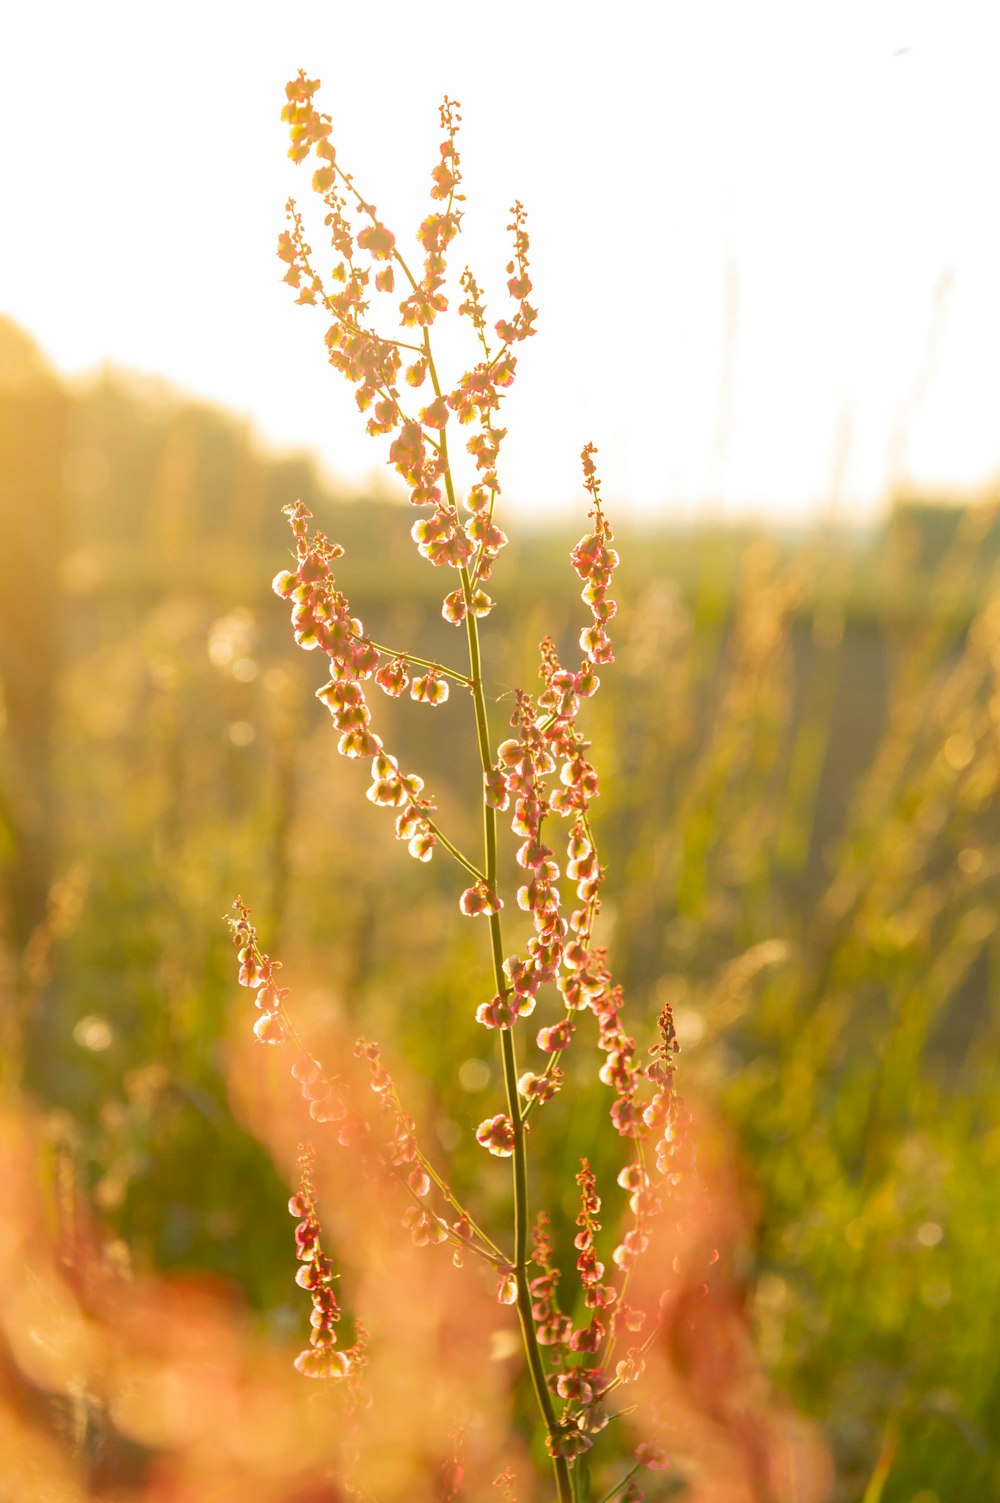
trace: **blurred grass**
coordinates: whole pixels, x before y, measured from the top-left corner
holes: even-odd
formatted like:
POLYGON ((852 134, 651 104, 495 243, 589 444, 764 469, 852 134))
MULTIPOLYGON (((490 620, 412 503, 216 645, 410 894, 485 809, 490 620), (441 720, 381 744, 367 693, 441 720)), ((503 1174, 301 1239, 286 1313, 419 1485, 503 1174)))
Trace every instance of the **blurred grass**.
MULTIPOLYGON (((675 1005, 686 1090, 720 1103, 755 1182, 760 1207, 753 1242, 738 1251, 747 1301, 767 1368, 796 1404, 822 1423, 837 1459, 837 1498, 909 1503, 1000 1497, 998 1102, 995 1075, 1000 1009, 997 786, 1000 779, 1000 534, 990 498, 968 510, 900 502, 882 531, 789 537, 622 529, 618 658, 590 712, 595 759, 603 777, 598 832, 609 870, 603 933, 641 1038, 667 996, 675 1005)), ((0 773, 6 983, 2 1068, 46 1104, 76 1175, 142 1263, 211 1271, 233 1283, 276 1330, 298 1318, 281 1184, 265 1153, 234 1121, 227 1100, 228 1037, 241 1007, 221 915, 240 890, 308 1014, 348 1019, 377 1039, 453 1161, 452 1180, 482 1200, 468 1125, 496 1108, 498 1068, 461 1072, 484 1048, 472 1014, 487 975, 474 926, 454 927, 455 881, 442 860, 418 868, 363 797, 364 771, 337 758, 310 657, 295 651, 269 580, 288 558, 280 506, 299 494, 347 550, 338 579, 375 638, 458 661, 458 636, 436 616, 442 581, 410 555, 407 515, 382 499, 332 495, 304 460, 266 460, 231 419, 108 373, 85 391, 64 391, 17 330, 0 325, 0 662, 6 710, 0 773)), ((569 660, 582 617, 566 556, 572 535, 536 529, 502 556, 484 649, 500 732, 514 686, 535 681, 537 638, 549 631, 569 660)), ((442 823, 458 840, 475 829, 476 765, 468 718, 456 696, 440 713, 379 700, 377 726, 440 795, 442 823)), ((606 1170, 613 1153, 600 1096, 569 1092, 546 1110, 570 1157, 533 1170, 557 1201, 584 1151, 606 1170)))

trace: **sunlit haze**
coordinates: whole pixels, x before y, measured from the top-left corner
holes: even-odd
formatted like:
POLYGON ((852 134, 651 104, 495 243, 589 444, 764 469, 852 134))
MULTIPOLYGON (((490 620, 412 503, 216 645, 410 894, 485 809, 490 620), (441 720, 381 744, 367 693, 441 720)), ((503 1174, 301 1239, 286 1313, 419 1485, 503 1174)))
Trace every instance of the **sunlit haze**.
POLYGON ((280 112, 285 81, 301 68, 324 81, 318 104, 332 115, 337 151, 405 248, 424 213, 438 138, 437 104, 445 92, 461 100, 467 215, 452 270, 469 260, 501 316, 508 208, 516 196, 528 207, 539 334, 522 349, 501 476, 508 501, 535 511, 580 506, 578 451, 588 438, 597 443, 609 503, 662 521, 756 513, 794 521, 838 506, 843 515, 871 515, 895 485, 971 491, 999 475, 1000 218, 995 211, 998 13, 992 4, 731 3, 505 4, 255 6, 181 0, 167 7, 57 3, 8 11, 0 76, 5 231, 0 249, 0 310, 24 325, 63 374, 87 373, 105 360, 167 380, 246 416, 268 443, 312 448, 330 473, 354 483, 385 475, 385 446, 366 438, 349 388, 326 366, 321 314, 295 305, 274 252, 287 195, 309 199, 308 172, 289 163, 280 112))

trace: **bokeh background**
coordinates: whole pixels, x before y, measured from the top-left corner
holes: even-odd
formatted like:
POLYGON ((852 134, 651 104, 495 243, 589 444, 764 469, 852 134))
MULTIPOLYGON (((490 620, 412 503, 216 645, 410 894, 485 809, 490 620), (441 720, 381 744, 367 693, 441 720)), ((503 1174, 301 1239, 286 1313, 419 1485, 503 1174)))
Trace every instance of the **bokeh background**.
MULTIPOLYGON (((837 1462, 837 1498, 874 1497, 872 1475, 890 1501, 994 1495, 998 1473, 997 1261, 997 935, 1000 617, 995 494, 969 507, 901 495, 880 527, 814 532, 795 542, 756 530, 622 528, 618 660, 590 709, 595 759, 604 776, 598 830, 610 872, 604 929, 636 1028, 649 1030, 665 998, 675 1006, 686 1088, 722 1110, 754 1209, 736 1269, 760 1353, 775 1384, 822 1425, 837 1462)), ((6 1070, 45 1108, 48 1131, 78 1183, 142 1268, 213 1272, 279 1342, 304 1318, 292 1275, 282 1173, 229 1104, 234 1040, 251 1025, 222 917, 237 891, 245 895, 307 1018, 380 1038, 456 1182, 491 1209, 469 1125, 497 1109, 501 1085, 472 1016, 484 962, 472 925, 455 930, 453 871, 409 862, 364 794, 364 770, 338 760, 309 657, 295 651, 269 581, 290 551, 279 505, 299 494, 347 551, 338 577, 378 641, 422 642, 429 655, 454 655, 454 631, 439 620, 437 578, 411 554, 405 513, 386 500, 330 491, 306 458, 271 458, 231 416, 109 371, 84 387, 63 384, 22 330, 2 325, 2 807, 6 1070)), ((498 609, 484 638, 499 727, 510 688, 534 680, 536 640, 549 629, 568 654, 581 616, 563 528, 522 529, 497 572, 498 609)), ((475 840, 475 762, 459 703, 439 711, 386 701, 379 720, 439 795, 446 826, 475 840)), ((614 1154, 599 1098, 586 1091, 551 1108, 568 1145, 607 1168, 614 1154)), ((557 1157, 535 1171, 567 1218, 576 1213, 571 1167, 557 1157)))
MULTIPOLYGON (((508 531, 483 645, 497 731, 547 632, 570 659, 582 616, 568 553, 583 527, 575 454, 596 440, 621 556, 615 663, 587 714, 603 785, 597 829, 609 872, 602 932, 639 1033, 672 1001, 686 1090, 718 1116, 746 1212, 728 1273, 770 1385, 821 1428, 835 1465, 835 1503, 933 1503, 1000 1498, 999 1042, 1000 1038, 1000 435, 996 424, 997 223, 987 190, 996 130, 993 10, 985 5, 695 7, 507 8, 489 28, 456 6, 338 16, 306 3, 279 29, 253 7, 176 5, 158 30, 136 10, 111 4, 18 14, 0 69, 5 198, 20 228, 0 246, 0 473, 0 948, 4 1101, 26 1100, 56 1224, 66 1185, 95 1212, 131 1272, 197 1280, 240 1309, 262 1351, 288 1355, 307 1318, 292 1276, 286 1161, 263 1145, 244 1081, 249 1003, 236 984, 224 914, 241 892, 319 1036, 377 1036, 454 1184, 503 1222, 504 1176, 486 1178, 468 1126, 500 1109, 501 1080, 474 1019, 485 965, 474 926, 456 927, 453 872, 404 860, 356 765, 338 760, 311 658, 296 651, 269 582, 290 556, 281 506, 300 496, 346 550, 337 578, 375 639, 455 659, 438 578, 413 555, 406 511, 324 360, 320 325, 288 298, 272 249, 294 177, 277 117, 284 79, 301 66, 325 79, 324 105, 390 224, 418 223, 436 145, 434 102, 447 89, 466 106, 469 259, 500 274, 506 206, 516 193, 530 208, 541 335, 524 353, 510 406, 508 531)), ((471 731, 456 695, 443 710, 379 701, 379 726, 437 793, 446 828, 475 842, 478 783, 471 731)), ((600 1098, 580 1081, 547 1111, 565 1150, 533 1165, 538 1189, 571 1224, 575 1155, 617 1168, 600 1098)), ((71 1404, 58 1420, 101 1498, 135 1482, 142 1458, 91 1436, 71 1404)))

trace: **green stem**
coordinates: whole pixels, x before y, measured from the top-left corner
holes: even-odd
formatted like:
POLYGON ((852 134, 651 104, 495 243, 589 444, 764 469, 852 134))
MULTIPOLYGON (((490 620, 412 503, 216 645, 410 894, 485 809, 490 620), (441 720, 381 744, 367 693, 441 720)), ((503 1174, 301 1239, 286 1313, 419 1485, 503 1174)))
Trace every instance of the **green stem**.
POLYGON ((640 1468, 641 1463, 636 1463, 623 1478, 604 1495, 599 1501, 599 1503, 608 1503, 621 1491, 640 1468))
MULTIPOLYGON (((517 1306, 526 1356, 539 1408, 553 1445, 557 1442, 559 1430, 534 1321, 528 1284, 528 1246, 529 1222, 525 1128, 517 1085, 517 1064, 512 1030, 501 1029, 502 1062, 507 1103, 514 1136, 513 1167, 515 1210, 514 1240, 515 1244, 514 1269, 517 1287, 517 1306)), ((477 619, 469 612, 466 619, 470 656, 470 667, 480 755, 485 772, 492 766, 482 673, 477 619)), ((497 874, 496 812, 483 800, 487 883, 496 892, 497 874)), ((498 994, 505 996, 509 986, 502 969, 503 951, 500 914, 489 915, 494 981, 498 994)), ((557 1455, 553 1461, 560 1503, 572 1503, 572 1487, 566 1458, 557 1455)), ((462 580, 467 599, 473 590, 467 568, 462 569, 462 580)))
POLYGON ((484 876, 458 849, 443 833, 438 825, 428 817, 424 816, 427 824, 445 850, 472 876, 475 881, 481 882, 485 880, 484 876))
MULTIPOLYGON (((505 1255, 474 1221, 424 1154, 418 1150, 418 1161, 446 1201, 460 1216, 465 1218, 476 1237, 480 1239, 482 1246, 478 1246, 473 1242, 464 1239, 447 1227, 448 1239, 458 1247, 480 1256, 498 1270, 508 1267, 508 1261, 505 1255)), ((403 1178, 402 1182, 414 1202, 422 1209, 427 1210, 423 1201, 403 1178)))
POLYGON ((447 667, 439 663, 416 656, 411 653, 402 652, 367 639, 372 647, 382 655, 389 658, 398 659, 410 664, 434 670, 440 675, 447 677, 467 687, 471 684, 469 678, 456 670, 447 667))
MULTIPOLYGON (((501 1046, 505 1090, 514 1139, 513 1170, 515 1208, 514 1242, 515 1248, 514 1270, 517 1289, 517 1308, 525 1353, 539 1409, 553 1450, 558 1450, 560 1433, 532 1313, 527 1273, 529 1221, 525 1132, 517 1086, 517 1066, 512 1030, 502 1029, 501 1046)), ((473 697, 479 755, 484 774, 493 767, 483 681, 478 621, 471 609, 474 588, 467 564, 459 571, 467 610, 465 621, 470 661, 470 687, 473 697)), ((497 882, 497 845, 496 812, 483 798, 483 808, 486 881, 495 893, 497 882)), ((500 916, 496 912, 489 916, 494 981, 498 995, 505 997, 509 988, 503 969, 503 949, 500 916)), ((559 1503, 573 1503, 573 1491, 567 1459, 558 1453, 553 1460, 559 1503)), ((451 508, 458 510, 447 453, 447 434, 441 429, 441 451, 444 461, 444 479, 451 508)), ((440 397, 441 390, 430 345, 429 332, 425 326, 424 337, 428 369, 436 396, 440 397)))

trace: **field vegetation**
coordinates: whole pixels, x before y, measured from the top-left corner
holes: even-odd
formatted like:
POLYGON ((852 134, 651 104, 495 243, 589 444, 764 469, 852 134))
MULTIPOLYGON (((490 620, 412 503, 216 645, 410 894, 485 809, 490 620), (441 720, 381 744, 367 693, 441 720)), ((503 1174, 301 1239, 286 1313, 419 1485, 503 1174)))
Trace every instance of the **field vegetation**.
MULTIPOLYGON (((439 580, 411 554, 408 514, 386 494, 349 497, 322 481, 307 458, 271 458, 234 419, 110 370, 85 388, 64 387, 20 330, 0 324, 0 647, 5 716, 0 751, 5 1152, 13 1191, 0 1240, 0 1474, 10 1498, 326 1499, 323 1395, 290 1370, 307 1319, 284 1204, 295 1185, 298 1124, 267 1052, 252 1045, 253 1008, 238 985, 223 915, 243 892, 268 951, 282 957, 303 1032, 337 1050, 359 1033, 377 1040, 428 1147, 490 1226, 507 1216, 507 1195, 468 1128, 493 1110, 503 1082, 475 1017, 483 961, 474 924, 456 929, 453 869, 407 862, 316 702, 315 662, 294 650, 269 580, 291 560, 282 506, 298 497, 345 550, 337 578, 376 641, 418 642, 431 660, 454 656, 455 630, 440 619, 439 580), (192 1385, 161 1420, 94 1381, 83 1332, 136 1385, 160 1361, 192 1385), (194 1413, 233 1367, 234 1330, 255 1355, 258 1389, 225 1390, 239 1442, 202 1435, 194 1413), (267 1413, 282 1445, 250 1444, 267 1413), (209 1381, 198 1365, 210 1347, 219 1370, 209 1381), (37 1290, 63 1300, 59 1323, 37 1290)), ((684 1094, 704 1116, 706 1174, 727 1198, 720 1233, 731 1345, 707 1389, 690 1379, 691 1426, 711 1456, 727 1445, 749 1454, 746 1415, 797 1415, 807 1479, 713 1484, 711 1463, 640 1478, 648 1497, 833 1499, 917 1503, 1000 1498, 1000 1202, 998 1196, 1000 589, 995 497, 961 507, 901 495, 883 527, 802 534, 618 526, 616 660, 587 714, 602 793, 591 814, 607 875, 601 926, 634 1028, 650 1035, 668 1002, 677 1028, 684 1094)), ((534 684, 542 635, 571 659, 580 625, 579 582, 567 566, 579 527, 520 529, 498 565, 497 605, 482 646, 496 723, 508 720, 515 686, 534 684)), ((463 849, 478 841, 479 771, 466 707, 456 695, 432 714, 380 703, 380 726, 437 792, 441 821, 463 849)), ((550 1152, 532 1163, 533 1184, 563 1235, 578 1212, 578 1157, 613 1184, 619 1150, 600 1097, 568 1056, 568 1087, 545 1111, 550 1152)), ((411 1496, 461 1497, 461 1444, 428 1400, 421 1473, 405 1473, 411 1496)), ((347 1181, 319 1170, 329 1251, 357 1279, 347 1181)), ((530 1498, 531 1413, 522 1393, 509 1412, 518 1499, 530 1498)), ((482 1318, 499 1394, 519 1361, 503 1334, 509 1312, 494 1304, 482 1318)), ((426 1267, 447 1253, 430 1246, 398 1268, 447 1306, 426 1267)), ((595 1503, 621 1475, 613 1453, 590 1479, 595 1503)))

